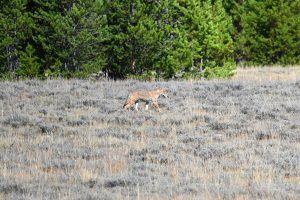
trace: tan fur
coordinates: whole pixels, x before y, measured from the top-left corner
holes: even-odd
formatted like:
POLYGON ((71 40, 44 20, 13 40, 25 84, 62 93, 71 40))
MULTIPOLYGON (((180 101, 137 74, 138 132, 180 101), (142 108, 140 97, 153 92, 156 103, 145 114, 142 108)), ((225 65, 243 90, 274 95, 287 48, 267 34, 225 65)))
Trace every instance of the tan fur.
MULTIPOLYGON (((152 101, 153 105, 157 108, 158 112, 160 112, 160 108, 158 104, 157 100, 160 95, 162 95, 166 96, 166 94, 168 90, 164 88, 157 88, 159 89, 152 90, 134 91, 130 93, 123 107, 126 110, 133 105, 136 104, 136 111, 137 109, 137 103, 139 100, 147 102, 152 101)), ((147 110, 148 106, 146 106, 146 108, 147 110)))

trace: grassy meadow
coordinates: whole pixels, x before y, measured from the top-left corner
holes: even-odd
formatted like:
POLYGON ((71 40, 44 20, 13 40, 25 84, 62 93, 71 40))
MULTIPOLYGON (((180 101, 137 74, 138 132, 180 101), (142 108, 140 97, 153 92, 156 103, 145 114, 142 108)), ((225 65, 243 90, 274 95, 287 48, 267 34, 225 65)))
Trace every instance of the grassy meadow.
POLYGON ((0 199, 152 199, 271 199, 300 199, 300 68, 278 68, 239 68, 236 76, 231 80, 154 82, 120 81, 56 80, 43 81, 31 80, 12 82, 0 82, 0 199), (143 110, 144 104, 139 105, 142 110, 138 112, 134 110, 124 111, 122 107, 129 92, 138 89, 152 89, 158 87, 166 87, 170 89, 169 98, 159 98, 162 113, 157 113, 153 106, 147 111, 143 110))

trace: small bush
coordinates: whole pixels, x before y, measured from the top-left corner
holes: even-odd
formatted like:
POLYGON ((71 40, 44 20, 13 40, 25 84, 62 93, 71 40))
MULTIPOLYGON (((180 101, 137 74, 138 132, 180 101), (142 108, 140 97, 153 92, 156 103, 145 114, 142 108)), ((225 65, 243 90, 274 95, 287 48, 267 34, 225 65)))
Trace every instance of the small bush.
POLYGON ((205 68, 204 77, 208 79, 217 78, 229 78, 233 76, 236 72, 236 64, 233 62, 228 62, 230 63, 226 63, 224 66, 220 67, 209 67, 205 68))
POLYGON ((4 124, 6 125, 9 125, 15 128, 17 128, 28 125, 30 122, 29 117, 20 115, 14 115, 10 117, 9 117, 4 120, 4 124))

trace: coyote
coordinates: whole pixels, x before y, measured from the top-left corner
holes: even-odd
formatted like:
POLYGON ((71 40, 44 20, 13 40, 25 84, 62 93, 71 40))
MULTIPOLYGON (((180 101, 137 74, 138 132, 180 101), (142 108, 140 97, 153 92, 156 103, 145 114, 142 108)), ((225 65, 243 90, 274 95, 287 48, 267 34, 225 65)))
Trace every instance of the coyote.
POLYGON ((139 111, 138 110, 138 103, 139 101, 143 101, 146 102, 146 110, 148 110, 149 102, 152 101, 153 105, 156 107, 158 112, 160 112, 160 109, 157 100, 160 95, 167 97, 167 95, 168 89, 164 88, 157 88, 159 89, 152 90, 134 91, 129 94, 127 99, 123 107, 126 110, 134 104, 135 104, 135 110, 139 111))

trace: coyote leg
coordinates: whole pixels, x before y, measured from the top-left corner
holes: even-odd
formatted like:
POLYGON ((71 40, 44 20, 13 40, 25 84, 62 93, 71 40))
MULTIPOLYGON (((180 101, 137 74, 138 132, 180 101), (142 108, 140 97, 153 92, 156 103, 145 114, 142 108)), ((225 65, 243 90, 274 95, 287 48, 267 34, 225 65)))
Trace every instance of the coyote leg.
POLYGON ((148 110, 149 106, 149 103, 151 102, 147 101, 146 102, 146 106, 145 110, 148 110))
POLYGON ((153 101, 153 105, 157 108, 158 112, 160 112, 160 109, 158 104, 157 101, 153 101))
POLYGON ((138 103, 135 103, 135 110, 138 111, 138 103))

